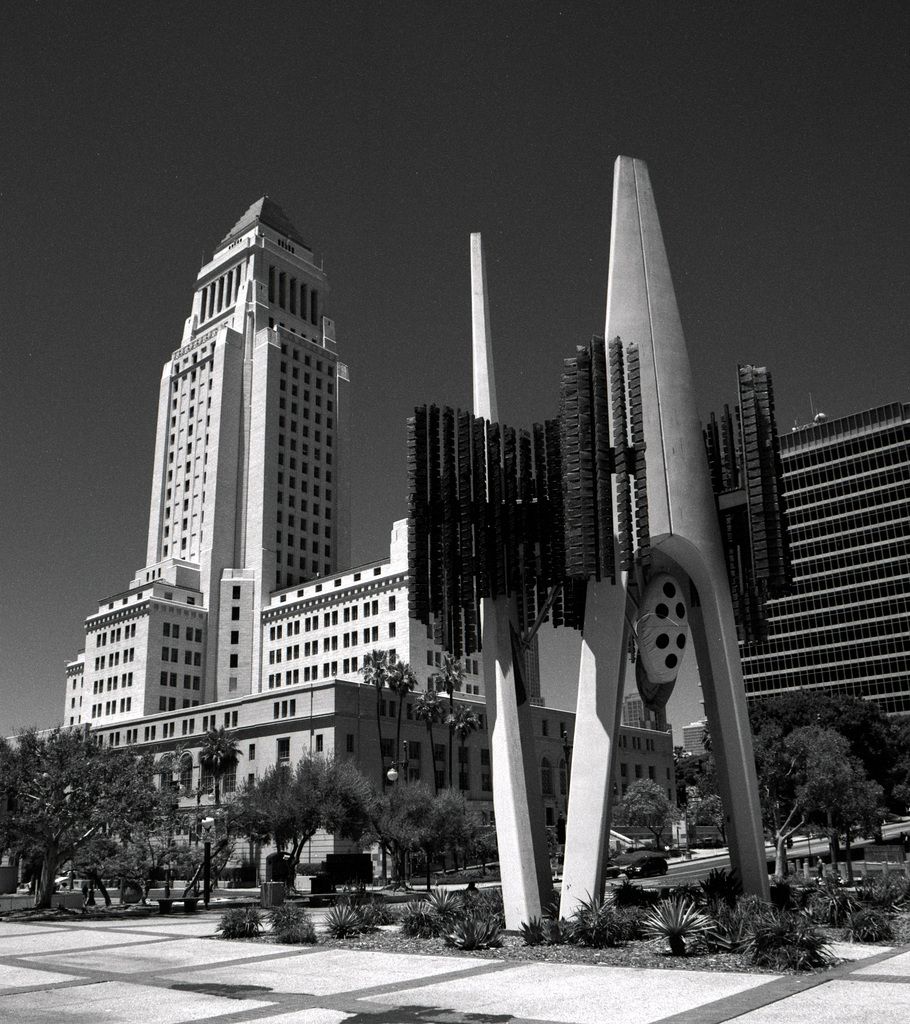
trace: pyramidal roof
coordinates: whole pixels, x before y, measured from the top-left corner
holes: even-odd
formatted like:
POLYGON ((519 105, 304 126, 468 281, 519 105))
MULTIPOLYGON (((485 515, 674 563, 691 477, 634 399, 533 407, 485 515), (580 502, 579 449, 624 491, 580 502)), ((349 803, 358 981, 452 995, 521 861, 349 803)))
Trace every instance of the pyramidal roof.
POLYGON ((280 207, 268 197, 264 196, 251 206, 236 223, 220 244, 223 245, 245 232, 258 223, 264 224, 309 249, 309 247, 303 237, 280 207))

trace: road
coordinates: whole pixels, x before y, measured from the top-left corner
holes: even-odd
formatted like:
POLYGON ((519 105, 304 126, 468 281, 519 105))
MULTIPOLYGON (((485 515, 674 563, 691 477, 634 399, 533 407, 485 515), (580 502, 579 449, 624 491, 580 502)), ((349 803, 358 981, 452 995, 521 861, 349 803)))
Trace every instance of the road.
MULTIPOLYGON (((713 868, 730 868, 729 853, 724 849, 716 852, 696 851, 693 860, 670 860, 668 875, 656 878, 634 880, 650 887, 671 885, 696 884, 708 875, 713 868)), ((811 856, 816 856, 828 853, 828 845, 826 840, 818 838, 806 840, 800 839, 787 851, 788 861, 792 867, 795 861, 811 856)), ((895 838, 903 832, 910 831, 910 821, 903 819, 883 826, 882 832, 885 839, 895 838)), ((775 855, 774 847, 767 843, 766 850, 769 862, 773 862, 775 855)), ((854 849, 872 844, 870 840, 862 840, 852 844, 854 849)))

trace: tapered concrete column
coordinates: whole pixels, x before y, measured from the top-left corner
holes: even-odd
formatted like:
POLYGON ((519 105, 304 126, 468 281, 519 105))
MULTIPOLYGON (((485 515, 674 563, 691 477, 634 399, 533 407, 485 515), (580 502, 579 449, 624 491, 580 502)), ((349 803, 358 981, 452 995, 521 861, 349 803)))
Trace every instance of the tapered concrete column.
POLYGON ((582 901, 603 894, 605 882, 605 862, 608 855, 612 777, 615 761, 615 744, 620 723, 626 660, 627 632, 625 625, 626 592, 624 586, 590 580, 587 585, 584 630, 581 649, 576 717, 573 745, 560 916, 570 918, 582 901))
POLYGON ((653 565, 675 563, 690 580, 697 592, 690 595, 691 625, 719 777, 724 779, 724 812, 732 835, 736 837, 730 856, 748 892, 767 897, 768 887, 755 768, 734 619, 715 505, 689 361, 647 169, 643 162, 620 156, 615 166, 606 339, 620 337, 624 346, 635 344, 639 352, 649 520, 653 565))
MULTIPOLYGON (((487 691, 487 708, 491 739, 491 759, 494 803, 506 925, 509 930, 517 930, 522 922, 538 917, 551 900, 552 892, 539 773, 536 763, 527 688, 520 686, 521 670, 513 650, 513 631, 517 636, 517 615, 514 598, 483 599, 481 615, 482 654, 487 691)), ((491 421, 498 419, 485 275, 480 234, 471 234, 471 254, 474 414, 491 421)))

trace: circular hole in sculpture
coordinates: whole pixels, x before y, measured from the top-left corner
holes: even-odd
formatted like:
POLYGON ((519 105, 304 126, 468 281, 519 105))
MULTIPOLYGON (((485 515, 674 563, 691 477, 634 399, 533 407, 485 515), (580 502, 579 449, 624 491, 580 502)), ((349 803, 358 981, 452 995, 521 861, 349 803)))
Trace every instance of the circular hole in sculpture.
POLYGON ((677 618, 681 619, 685 618, 686 610, 685 606, 682 602, 678 602, 676 606, 676 612, 677 618))
POLYGON ((669 637, 667 633, 662 633, 657 636, 655 642, 656 646, 660 649, 668 648, 669 642, 669 637))
POLYGON ((676 589, 673 583, 668 581, 663 586, 663 592, 666 597, 670 598, 675 597, 676 589))
POLYGON ((665 664, 667 668, 674 668, 677 664, 678 660, 676 654, 669 654, 665 659, 665 664))
POLYGON ((669 614, 669 610, 667 604, 661 603, 656 606, 655 611, 656 615, 661 618, 666 618, 669 614))
POLYGON ((676 640, 676 644, 679 649, 683 649, 686 644, 686 636, 683 634, 679 634, 676 640))

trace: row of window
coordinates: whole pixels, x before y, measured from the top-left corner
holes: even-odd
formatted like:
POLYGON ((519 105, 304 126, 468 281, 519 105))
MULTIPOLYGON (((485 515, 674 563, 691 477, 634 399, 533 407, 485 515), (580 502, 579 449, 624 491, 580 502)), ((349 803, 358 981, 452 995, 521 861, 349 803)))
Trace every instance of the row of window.
POLYGON ((108 631, 99 632, 96 636, 96 647, 106 646, 110 639, 111 643, 119 642, 123 639, 129 639, 136 636, 136 623, 130 623, 123 627, 117 627, 108 631))
POLYGON ((816 504, 810 504, 797 511, 787 506, 786 518, 788 526, 791 530, 800 525, 824 520, 836 522, 845 516, 864 512, 865 510, 905 503, 910 496, 910 482, 903 482, 892 487, 866 491, 848 498, 816 504))
POLYGON ((310 323, 315 326, 319 321, 319 290, 304 282, 298 282, 297 278, 291 276, 272 265, 268 266, 268 302, 279 307, 304 320, 309 316, 310 323))
MULTIPOLYGON (((118 683, 121 683, 123 688, 132 687, 133 683, 133 672, 122 674, 122 679, 117 675, 107 678, 107 691, 118 690, 118 683)), ((98 694, 105 691, 105 681, 103 678, 94 681, 93 686, 93 694, 98 694)))
POLYGON ((906 481, 908 474, 908 465, 904 464, 895 468, 880 472, 873 476, 854 477, 838 483, 795 492, 787 490, 786 497, 787 508, 795 511, 802 507, 809 506, 816 508, 823 503, 870 492, 876 494, 890 486, 906 481))
POLYGON ((233 305, 237 300, 241 283, 243 266, 242 262, 200 290, 199 317, 200 324, 233 305))
POLYGON ((796 453, 786 450, 790 436, 782 440, 782 453, 783 463, 787 471, 798 470, 839 460, 852 458, 863 453, 898 445, 906 445, 910 435, 907 425, 878 431, 847 441, 829 444, 815 445, 809 451, 796 453))
MULTIPOLYGON (((192 689, 197 691, 201 689, 201 677, 197 675, 183 674, 183 687, 186 689, 192 689)), ((178 673, 163 671, 160 674, 160 685, 174 687, 178 686, 178 673)))
POLYGON ((107 655, 101 655, 95 658, 95 671, 104 670, 107 658, 107 667, 114 667, 120 664, 121 660, 121 655, 123 663, 128 663, 135 660, 135 648, 129 648, 122 651, 114 651, 107 655))
MULTIPOLYGON (((104 704, 99 703, 91 707, 91 718, 96 718, 118 713, 117 700, 106 701, 104 704)), ((120 698, 119 713, 124 713, 131 710, 131 697, 120 698)))

